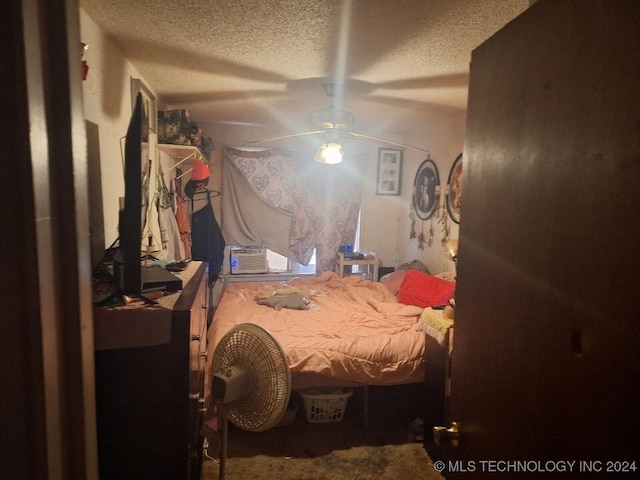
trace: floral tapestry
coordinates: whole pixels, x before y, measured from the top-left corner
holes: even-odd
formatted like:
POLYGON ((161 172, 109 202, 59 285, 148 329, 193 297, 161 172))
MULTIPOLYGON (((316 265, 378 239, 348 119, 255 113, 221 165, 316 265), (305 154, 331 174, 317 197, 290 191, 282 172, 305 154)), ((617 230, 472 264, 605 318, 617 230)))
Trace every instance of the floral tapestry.
MULTIPOLYGON (((288 244, 289 251, 299 263, 308 264, 315 248, 316 252, 316 269, 318 273, 333 270, 337 251, 341 245, 354 243, 359 212, 365 162, 360 159, 348 159, 337 165, 322 165, 312 160, 312 153, 287 152, 282 150, 262 150, 258 151, 244 150, 226 147, 224 159, 228 164, 238 171, 254 193, 273 208, 291 216, 288 244)), ((260 228, 269 228, 268 224, 260 228)))

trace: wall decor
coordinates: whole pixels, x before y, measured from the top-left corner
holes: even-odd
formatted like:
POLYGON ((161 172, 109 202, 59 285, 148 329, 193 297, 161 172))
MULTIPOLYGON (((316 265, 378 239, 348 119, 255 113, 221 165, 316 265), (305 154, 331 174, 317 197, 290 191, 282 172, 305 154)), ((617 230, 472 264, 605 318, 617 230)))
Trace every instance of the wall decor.
POLYGON ((449 240, 450 229, 449 224, 449 216, 447 210, 446 202, 442 202, 442 212, 438 221, 439 224, 442 224, 442 233, 441 246, 444 248, 449 240))
POLYGON ((437 211, 437 207, 439 203, 440 185, 439 173, 436 165, 429 156, 420 164, 414 180, 413 203, 413 207, 418 217, 423 220, 429 219, 437 211))
POLYGON ((462 152, 454 161, 449 174, 448 181, 448 186, 446 198, 447 208, 449 215, 454 222, 458 224, 460 223, 460 213, 462 201, 463 161, 462 152))
POLYGON ((403 151, 398 149, 384 148, 379 148, 378 153, 377 179, 376 192, 377 195, 400 195, 401 191, 401 179, 402 171, 403 151))
POLYGON ((147 87, 140 79, 131 77, 131 92, 132 112, 135 105, 138 93, 142 94, 143 129, 142 136, 143 141, 148 142, 149 140, 149 132, 156 133, 157 131, 157 102, 156 98, 147 87))

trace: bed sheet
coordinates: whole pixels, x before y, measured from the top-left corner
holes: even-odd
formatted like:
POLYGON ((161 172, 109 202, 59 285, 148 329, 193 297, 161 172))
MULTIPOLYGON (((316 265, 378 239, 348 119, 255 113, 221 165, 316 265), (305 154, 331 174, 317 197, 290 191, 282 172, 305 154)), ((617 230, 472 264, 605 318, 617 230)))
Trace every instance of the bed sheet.
POLYGON ((424 359, 425 335, 414 328, 423 310, 419 307, 401 304, 383 284, 354 277, 339 278, 333 271, 311 279, 298 279, 279 284, 253 283, 233 283, 226 288, 218 305, 208 334, 209 364, 211 363, 216 346, 224 334, 235 325, 242 323, 255 323, 268 330, 278 341, 286 353, 292 375, 294 388, 323 385, 392 385, 421 382, 424 376, 424 359), (256 303, 255 294, 269 284, 277 289, 288 285, 305 287, 315 292, 310 301, 316 310, 277 310, 256 303))

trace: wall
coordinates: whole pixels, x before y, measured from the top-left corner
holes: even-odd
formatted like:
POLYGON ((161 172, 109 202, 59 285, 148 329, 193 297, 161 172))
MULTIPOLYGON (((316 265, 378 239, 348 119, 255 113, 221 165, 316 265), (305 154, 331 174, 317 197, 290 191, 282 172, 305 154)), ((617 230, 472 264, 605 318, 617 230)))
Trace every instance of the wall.
MULTIPOLYGON (((416 129, 407 139, 407 143, 414 144, 422 139, 430 150, 431 158, 437 166, 440 179, 441 193, 440 199, 441 203, 439 213, 426 221, 417 221, 416 228, 421 228, 428 237, 431 224, 434 231, 434 238, 431 246, 426 246, 421 251, 416 240, 400 241, 400 255, 404 263, 413 259, 420 259, 428 266, 432 273, 437 273, 454 270, 453 261, 445 255, 443 240, 444 239, 443 224, 438 221, 446 210, 445 194, 450 170, 456 158, 463 152, 464 145, 466 118, 466 111, 445 116, 438 122, 433 121, 426 123, 422 129, 416 129)), ((409 177, 407 183, 408 189, 403 194, 403 198, 406 205, 401 224, 402 239, 408 239, 411 221, 407 209, 412 200, 410 188, 413 184, 415 175, 421 162, 425 159, 425 155, 413 155, 409 164, 410 171, 406 173, 409 177)), ((446 213, 449 232, 448 239, 458 239, 459 226, 446 213)))
MULTIPOLYGON (((131 77, 141 78, 140 74, 125 58, 122 52, 107 38, 93 21, 80 9, 80 37, 82 42, 90 46, 84 56, 89 66, 88 78, 83 82, 84 110, 85 120, 97 127, 99 148, 90 145, 89 150, 96 153, 89 158, 92 167, 98 171, 102 185, 102 203, 101 207, 104 220, 104 243, 106 248, 118 238, 118 224, 119 198, 124 195, 123 167, 121 148, 121 139, 125 136, 132 112, 131 99, 131 77)), ((155 134, 149 139, 153 150, 155 134)))
MULTIPOLYGON (((90 46, 85 56, 90 68, 87 80, 83 82, 86 120, 99 125, 100 154, 99 159, 102 178, 105 247, 117 239, 118 199, 124 192, 121 162, 120 139, 126 132, 131 110, 130 77, 141 77, 134 67, 125 59, 121 51, 110 42, 88 16, 81 11, 82 41, 90 46)), ((418 259, 424 262, 433 273, 453 270, 453 263, 445 255, 441 244, 442 226, 433 215, 434 242, 420 251, 417 240, 409 240, 410 224, 409 212, 412 200, 412 187, 417 169, 426 157, 426 153, 406 148, 403 155, 402 187, 400 196, 379 196, 375 194, 376 186, 378 149, 384 145, 361 141, 353 141, 344 146, 351 156, 365 155, 368 160, 362 202, 360 247, 364 251, 376 251, 383 266, 395 266, 418 259)), ((417 127, 406 135, 376 134, 391 141, 419 146, 430 150, 432 159, 438 167, 441 185, 445 186, 453 160, 462 152, 464 139, 465 112, 444 114, 437 120, 431 115, 422 122, 416 122, 417 127)), ((265 137, 264 133, 252 127, 200 122, 193 118, 199 124, 204 136, 211 137, 219 151, 226 145, 241 146, 249 139, 265 137)), ((221 190, 221 161, 216 161, 211 167, 210 190, 221 190)), ((450 238, 458 238, 458 225, 449 220, 450 238)), ((213 199, 213 206, 217 219, 221 222, 220 199, 213 199)), ((428 234, 430 221, 417 222, 416 227, 428 234)), ((300 143, 282 143, 282 148, 301 149, 300 143)), ((165 105, 166 109, 180 109, 181 105, 165 105)), ((162 100, 158 99, 161 109, 162 100)), ((149 141, 154 142, 155 136, 149 141)))
MULTIPOLYGON (((404 149, 401 195, 397 197, 375 196, 375 183, 377 163, 377 153, 373 151, 369 163, 370 186, 364 193, 362 218, 363 228, 363 245, 374 245, 370 249, 378 251, 384 266, 396 266, 417 259, 426 264, 433 274, 453 270, 453 262, 445 255, 441 240, 443 235, 442 224, 438 223, 437 214, 433 216, 434 239, 431 246, 424 245, 424 249, 419 249, 417 239, 410 239, 411 224, 410 213, 415 175, 421 163, 426 159, 428 154, 414 149, 404 149)), ((450 115, 443 115, 442 119, 428 121, 397 141, 426 148, 430 151, 429 155, 438 168, 441 186, 445 188, 450 169, 456 157, 462 152, 464 139, 465 112, 461 112, 450 115)), ((422 229, 428 237, 432 219, 423 222, 417 218, 415 226, 418 234, 422 229)), ((458 225, 449 219, 450 239, 458 239, 458 225)))

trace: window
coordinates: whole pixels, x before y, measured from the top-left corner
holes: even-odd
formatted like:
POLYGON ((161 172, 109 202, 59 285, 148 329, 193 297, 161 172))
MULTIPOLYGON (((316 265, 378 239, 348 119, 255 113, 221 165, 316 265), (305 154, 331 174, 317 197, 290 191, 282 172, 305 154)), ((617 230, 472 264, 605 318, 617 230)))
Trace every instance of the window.
POLYGON ((306 266, 296 262, 294 262, 287 258, 277 253, 267 250, 267 259, 270 272, 304 273, 315 274, 316 266, 316 259, 315 250, 308 265, 306 266))
MULTIPOLYGON (((267 259, 270 272, 303 273, 315 274, 316 258, 315 249, 308 265, 306 266, 296 262, 292 261, 286 257, 267 249, 267 259)), ((359 251, 360 229, 360 216, 359 214, 355 238, 355 243, 353 246, 354 251, 359 251)), ((358 271, 358 265, 354 268, 358 271)))

